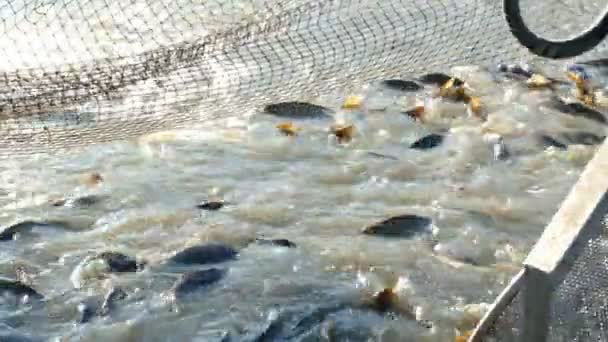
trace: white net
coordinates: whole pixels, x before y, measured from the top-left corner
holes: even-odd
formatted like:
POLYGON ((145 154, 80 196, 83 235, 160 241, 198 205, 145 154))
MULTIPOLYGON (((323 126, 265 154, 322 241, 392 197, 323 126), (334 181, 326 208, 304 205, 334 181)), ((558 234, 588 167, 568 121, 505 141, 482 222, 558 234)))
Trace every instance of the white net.
MULTIPOLYGON (((216 119, 253 114, 262 110, 264 105, 283 101, 306 101, 339 88, 344 91, 370 81, 418 76, 424 73, 445 71, 456 64, 478 64, 487 66, 534 57, 510 32, 500 0, 321 0, 307 1, 285 0, 114 0, 5 0, 0 7, 0 155, 6 158, 130 138, 157 131, 183 127, 216 119)), ((541 306, 547 316, 549 328, 536 330, 548 333, 547 341, 576 341, 605 340, 606 309, 607 257, 604 223, 584 227, 586 233, 571 237, 577 243, 550 255, 569 255, 559 262, 559 274, 550 272, 539 278, 549 279, 551 311, 541 306)), ((607 5, 606 1, 574 0, 550 1, 522 0, 521 15, 534 33, 549 39, 559 39, 581 32, 597 20, 607 5)), ((533 279, 526 273, 505 299, 506 306, 497 306, 498 320, 492 320, 491 329, 478 334, 488 340, 511 341, 520 336, 530 302, 521 299, 527 292, 532 296, 540 292, 525 287, 533 279)), ((591 59, 603 56, 607 46, 605 42, 581 58, 591 59)), ((596 208, 599 216, 604 217, 606 211, 604 203, 596 208)))
MULTIPOLYGON (((0 47, 3 53, 0 65, 0 155, 15 156, 129 138, 142 134, 233 116, 243 116, 260 110, 265 103, 287 100, 306 100, 337 88, 345 89, 377 79, 404 77, 428 71, 439 71, 463 63, 490 65, 494 63, 532 57, 510 34, 499 0, 392 0, 388 1, 334 0, 297 1, 289 0, 196 1, 188 0, 119 0, 111 2, 100 0, 9 0, 0 5, 0 47)), ((585 6, 563 3, 522 1, 522 14, 528 22, 536 23, 537 15, 531 21, 525 4, 536 3, 534 10, 553 11, 545 18, 560 18, 542 27, 561 27, 568 15, 585 16, 591 23, 597 15, 590 1, 585 6)), ((581 27, 568 27, 569 35, 581 27)))

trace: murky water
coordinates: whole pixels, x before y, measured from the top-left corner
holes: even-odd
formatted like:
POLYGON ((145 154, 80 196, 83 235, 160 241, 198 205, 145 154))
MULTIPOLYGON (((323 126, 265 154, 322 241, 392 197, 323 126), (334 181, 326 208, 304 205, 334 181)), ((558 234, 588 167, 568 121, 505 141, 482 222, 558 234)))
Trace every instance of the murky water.
POLYGON ((0 275, 13 280, 22 268, 28 282, 45 300, 18 302, 21 296, 7 296, 0 304, 0 326, 7 332, 60 341, 262 341, 286 340, 311 341, 451 341, 457 333, 472 328, 481 313, 511 278, 595 150, 598 141, 581 138, 580 131, 603 138, 606 126, 579 115, 564 114, 547 106, 553 95, 567 90, 529 89, 524 82, 505 79, 484 70, 467 67, 448 71, 468 82, 482 102, 482 119, 467 112, 467 105, 430 97, 437 87, 406 93, 375 84, 360 91, 364 101, 358 109, 340 109, 344 97, 321 98, 318 103, 336 111, 330 118, 292 120, 261 114, 241 122, 221 123, 210 129, 159 134, 136 141, 92 148, 69 156, 45 157, 2 165, 1 223, 6 226, 23 221, 59 221, 54 225, 20 230, 13 240, 0 241, 0 275), (178 270, 162 265, 176 252, 194 245, 219 243, 238 251, 237 258, 178 270), (432 219, 432 232, 395 236, 364 234, 363 229, 388 218, 408 214, 432 219), (105 251, 119 252, 146 263, 138 272, 106 273, 101 267, 75 271, 86 258, 105 251), (183 272, 215 267, 226 273, 181 299, 172 298, 172 286, 183 272), (125 292, 105 315, 95 314, 82 324, 79 305, 94 309, 113 286, 125 292), (368 304, 383 288, 393 288, 397 297, 386 312, 368 304), (340 143, 328 129, 335 123, 354 124, 353 141, 340 143), (430 133, 443 135, 440 145, 427 149, 410 149, 412 143, 430 133), (419 101, 424 101, 426 111, 420 122, 404 114, 419 101), (282 135, 275 126, 290 121, 300 129, 296 136, 282 135), (296 247, 257 243, 254 238, 289 239, 296 247), (226 204, 217 210, 198 209, 197 203, 223 200, 226 204), (52 203, 58 199, 88 196, 99 196, 81 203, 52 203), (501 136, 508 153, 498 154, 497 135, 501 136), (98 172, 102 181, 85 176, 98 172), (548 136, 564 145, 549 142, 548 136))

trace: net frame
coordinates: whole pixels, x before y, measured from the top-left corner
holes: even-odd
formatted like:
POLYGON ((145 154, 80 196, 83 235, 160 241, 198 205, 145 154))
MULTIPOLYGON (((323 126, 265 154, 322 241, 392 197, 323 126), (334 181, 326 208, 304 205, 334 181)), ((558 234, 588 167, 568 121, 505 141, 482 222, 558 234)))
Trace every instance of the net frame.
POLYGON ((605 172, 608 168, 608 141, 604 141, 594 156, 588 163, 573 187, 525 260, 522 269, 496 299, 490 309, 478 324, 468 341, 473 342, 482 342, 491 328, 514 299, 516 295, 520 295, 518 324, 521 329, 520 337, 522 341, 546 341, 549 333, 551 302, 558 284, 562 282, 572 267, 577 257, 583 250, 590 239, 599 235, 603 227, 603 221, 608 209, 608 177, 605 172))

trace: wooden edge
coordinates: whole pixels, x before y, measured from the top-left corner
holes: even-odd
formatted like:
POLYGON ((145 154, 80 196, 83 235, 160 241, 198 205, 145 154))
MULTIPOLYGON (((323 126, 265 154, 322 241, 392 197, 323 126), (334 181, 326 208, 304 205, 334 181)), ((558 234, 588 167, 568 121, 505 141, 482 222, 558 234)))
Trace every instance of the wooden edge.
POLYGON ((509 284, 500 294, 496 299, 488 311, 477 325, 467 342, 481 342, 487 333, 488 329, 493 325, 498 317, 503 313, 505 308, 509 305, 520 290, 525 271, 525 269, 522 269, 512 278, 509 284))
POLYGON ((608 140, 602 144, 581 174, 578 180, 569 193, 524 262, 525 265, 529 265, 550 275, 559 266, 568 251, 585 229, 592 229, 601 222, 590 222, 597 218, 596 211, 601 205, 608 192, 608 146, 608 140))

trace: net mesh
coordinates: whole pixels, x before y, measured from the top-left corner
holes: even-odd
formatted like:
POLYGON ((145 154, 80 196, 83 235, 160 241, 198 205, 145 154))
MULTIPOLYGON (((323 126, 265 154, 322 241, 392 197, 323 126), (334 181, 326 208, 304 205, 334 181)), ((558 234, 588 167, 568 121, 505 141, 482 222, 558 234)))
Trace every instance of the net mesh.
POLYGON ((496 321, 488 330, 488 332, 482 336, 482 341, 493 342, 520 342, 521 321, 520 318, 519 310, 521 303, 521 293, 518 292, 509 305, 501 312, 496 321))
MULTIPOLYGON (((248 115, 260 110, 262 104, 287 100, 307 100, 339 88, 345 91, 362 83, 388 77, 405 77, 427 71, 440 71, 454 65, 467 63, 484 65, 530 57, 511 35, 505 22, 500 0, 375 0, 321 0, 307 1, 285 0, 208 0, 6 0, 0 6, 0 48, 3 53, 0 62, 0 155, 13 157, 135 137, 144 133, 183 127, 220 118, 248 115)), ((588 5, 522 0, 522 5, 537 3, 527 16, 544 9, 561 14, 560 21, 574 15, 595 19, 591 0, 588 5)), ((540 33, 551 33, 551 27, 563 29, 563 22, 550 21, 540 33)), ((568 28, 571 35, 580 27, 568 28)))
POLYGON ((608 284, 608 273, 604 271, 608 266, 608 239, 606 235, 606 220, 604 220, 595 235, 587 241, 580 254, 573 260, 573 264, 565 279, 558 284, 554 296, 551 314, 551 327, 548 341, 604 341, 608 340, 608 296, 606 289, 608 284))

